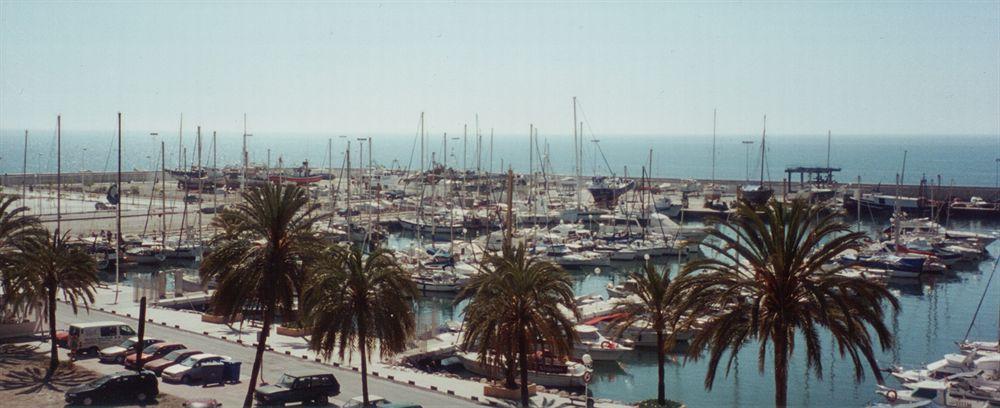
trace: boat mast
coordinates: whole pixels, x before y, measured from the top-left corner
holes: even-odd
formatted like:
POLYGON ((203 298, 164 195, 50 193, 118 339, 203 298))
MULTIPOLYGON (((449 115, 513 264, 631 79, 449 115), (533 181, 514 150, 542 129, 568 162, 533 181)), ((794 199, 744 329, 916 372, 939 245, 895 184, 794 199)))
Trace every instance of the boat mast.
POLYGON ((57 208, 56 227, 55 234, 56 242, 58 242, 61 232, 61 115, 57 115, 57 195, 56 193, 57 208))
POLYGON ((197 238, 198 244, 200 247, 202 240, 202 192, 204 185, 204 178, 202 175, 203 170, 202 167, 202 147, 201 126, 197 126, 197 163, 199 180, 198 185, 198 210, 197 221, 198 225, 197 238))
POLYGON ((425 169, 425 116, 424 112, 421 112, 420 127, 420 171, 422 175, 425 169))
POLYGON ((247 143, 247 137, 252 136, 252 135, 247 133, 247 116, 244 112, 244 129, 242 141, 242 168, 240 184, 240 189, 241 193, 245 191, 246 187, 247 179, 248 162, 247 143))
POLYGON ((116 206, 116 221, 115 258, 115 299, 114 303, 117 304, 120 291, 119 287, 121 271, 121 260, 122 256, 121 251, 122 244, 121 217, 122 193, 121 187, 122 177, 121 164, 122 160, 122 136, 121 127, 122 115, 120 111, 118 114, 118 141, 116 187, 118 198, 116 206))
POLYGON ((335 212, 335 205, 336 201, 335 198, 333 181, 332 164, 332 138, 328 138, 328 168, 329 184, 331 203, 333 209, 335 212))
POLYGON ((534 128, 533 124, 529 124, 529 157, 528 190, 528 194, 527 201, 530 208, 531 203, 532 203, 534 175, 533 161, 534 153, 534 128))
MULTIPOLYGON (((574 144, 575 168, 575 192, 577 200, 577 210, 579 211, 582 207, 582 198, 580 194, 581 184, 581 171, 580 167, 581 163, 580 156, 580 145, 579 135, 577 127, 577 111, 576 98, 574 95, 573 100, 573 112, 574 144)), ((579 214, 577 214, 577 218, 579 218, 579 214)))
POLYGON ((26 207, 27 186, 26 181, 27 177, 27 173, 26 169, 27 165, 28 138, 28 131, 26 128, 24 136, 23 162, 21 183, 22 185, 22 207, 26 207))
POLYGON ((862 191, 861 178, 860 173, 857 178, 857 188, 855 196, 857 204, 857 209, 856 207, 857 215, 857 224, 858 232, 861 232, 862 228, 861 223, 861 213, 862 215, 861 207, 862 191))
POLYGON ((178 149, 178 169, 183 171, 183 140, 183 113, 181 113, 180 118, 179 130, 178 149))
POLYGON ((760 186, 763 190, 764 182, 765 163, 766 141, 766 113, 763 120, 763 126, 761 148, 761 155, 760 182, 760 186))
POLYGON ((715 174, 716 166, 716 158, 717 150, 716 145, 717 113, 717 109, 713 109, 713 129, 712 152, 712 178, 711 176, 712 184, 713 188, 716 183, 716 172, 715 174))
POLYGON ((350 142, 348 138, 347 142, 346 157, 346 184, 347 182, 346 190, 346 216, 348 240, 350 241, 351 235, 351 212, 350 208, 351 190, 351 179, 350 170, 351 166, 350 161, 350 142))
POLYGON ((165 155, 165 143, 161 138, 161 212, 160 216, 161 226, 161 242, 164 246, 166 243, 166 228, 165 195, 165 161, 164 163, 165 155))
MULTIPOLYGON (((212 148, 213 163, 212 164, 213 172, 218 171, 217 163, 216 148, 216 131, 213 131, 212 148)), ((215 192, 216 182, 213 177, 212 183, 213 189, 213 215, 218 211, 217 199, 217 195, 215 192)), ((225 179, 223 175, 223 187, 225 190, 225 179)))

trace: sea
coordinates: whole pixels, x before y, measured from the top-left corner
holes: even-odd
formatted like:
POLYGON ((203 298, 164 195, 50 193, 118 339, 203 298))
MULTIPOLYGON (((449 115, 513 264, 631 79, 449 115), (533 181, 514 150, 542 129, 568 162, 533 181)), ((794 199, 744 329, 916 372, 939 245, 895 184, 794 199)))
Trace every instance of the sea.
MULTIPOLYGON (((831 135, 767 135, 763 157, 761 153, 761 135, 683 135, 627 135, 605 136, 586 134, 583 141, 582 175, 642 175, 644 166, 652 177, 743 180, 781 181, 787 166, 828 166, 842 169, 834 177, 844 183, 856 181, 859 176, 864 183, 894 184, 898 174, 904 184, 917 184, 922 177, 935 181, 939 175, 943 185, 1000 187, 1000 135, 831 135)), ((344 167, 346 147, 351 142, 351 167, 367 166, 369 162, 391 168, 421 169, 421 143, 419 135, 356 135, 253 132, 246 140, 250 162, 295 168, 305 161, 320 171, 344 167)), ((423 143, 424 169, 447 158, 448 167, 498 172, 509 168, 521 173, 546 162, 546 172, 567 175, 575 173, 573 135, 540 133, 533 149, 527 134, 464 135, 460 133, 425 135, 423 143)), ((195 165, 199 160, 195 129, 184 129, 184 134, 128 130, 122 132, 123 170, 160 169, 160 141, 164 142, 166 168, 195 165)), ((24 130, 0 129, 0 173, 20 173, 26 164, 28 173, 56 171, 56 135, 53 129, 29 131, 27 155, 24 155, 24 130)), ((114 130, 86 131, 67 129, 62 132, 62 171, 115 171, 117 164, 117 137, 114 130)), ((218 133, 214 150, 212 132, 202 131, 201 160, 204 165, 239 165, 243 138, 239 132, 218 133)))
MULTIPOLYGON (((901 172, 907 185, 941 175, 944 185, 997 186, 1000 135, 984 136, 832 136, 828 147, 827 135, 768 135, 763 170, 766 180, 780 181, 784 167, 796 165, 825 166, 841 167, 838 180, 891 184, 901 172)), ((967 337, 972 340, 997 340, 1000 335, 1000 278, 986 286, 997 264, 991 259, 928 279, 890 282, 888 287, 900 300, 899 314, 891 314, 887 323, 896 339, 893 347, 877 352, 880 367, 924 365, 956 350, 955 343, 967 337)), ((585 174, 639 175, 652 158, 652 177, 712 178, 712 136, 665 136, 621 136, 585 139, 583 166, 585 174)), ((268 135, 257 133, 247 139, 252 162, 265 163, 269 148, 272 166, 280 159, 288 166, 307 160, 313 168, 342 167, 348 139, 351 143, 352 165, 357 167, 360 159, 389 167, 420 169, 420 142, 414 135, 372 135, 372 145, 361 150, 356 136, 288 134, 268 135)), ((666 395, 691 407, 773 407, 773 374, 769 358, 759 372, 756 345, 751 343, 739 353, 729 374, 721 369, 712 390, 705 389, 706 360, 692 360, 676 349, 666 368, 666 395)), ((446 150, 450 167, 498 171, 508 167, 524 172, 548 153, 549 171, 566 175, 574 172, 572 136, 540 134, 537 151, 528 147, 528 135, 494 135, 492 149, 488 133, 477 150, 476 137, 449 139, 445 150, 443 135, 425 139, 426 167, 446 150), (529 165, 529 152, 537 153, 529 165)), ((822 331, 822 379, 806 372, 803 346, 794 350, 790 368, 789 401, 792 406, 827 407, 860 407, 881 401, 874 393, 877 384, 869 371, 861 382, 855 382, 852 364, 838 353, 828 335, 822 331)), ((639 350, 617 364, 598 364, 590 391, 595 397, 630 402, 656 397, 657 375, 654 350, 639 350)), ((147 132, 128 131, 123 136, 123 170, 159 168, 160 138, 164 139, 167 168, 197 162, 194 132, 185 131, 179 150, 178 135, 152 136, 147 132)), ((84 132, 69 130, 63 132, 63 170, 114 171, 116 162, 115 132, 84 132)), ((715 140, 715 177, 719 179, 760 178, 761 171, 760 136, 718 136, 715 140)), ((606 294, 606 284, 624 279, 641 266, 636 263, 618 263, 607 269, 571 271, 576 294, 606 294)), ((464 304, 455 304, 452 298, 426 296, 414 302, 420 332, 450 320, 461 321, 464 304)), ((27 172, 55 172, 56 143, 54 131, 29 132, 27 172)), ((0 130, 0 173, 20 173, 24 161, 23 131, 0 130)), ((239 163, 241 136, 219 133, 216 158, 219 165, 239 163)), ((1000 221, 951 221, 948 227, 981 232, 1000 231, 1000 221)), ((213 164, 212 137, 203 133, 202 162, 213 164)), ((669 258, 654 260, 675 273, 683 261, 669 258)), ((402 235, 391 237, 391 246, 407 247, 413 239, 402 235)), ((873 232, 885 226, 865 220, 864 227, 873 232)), ((989 247, 994 257, 1000 255, 1000 241, 989 247)), ((899 385, 887 376, 886 385, 899 385)))

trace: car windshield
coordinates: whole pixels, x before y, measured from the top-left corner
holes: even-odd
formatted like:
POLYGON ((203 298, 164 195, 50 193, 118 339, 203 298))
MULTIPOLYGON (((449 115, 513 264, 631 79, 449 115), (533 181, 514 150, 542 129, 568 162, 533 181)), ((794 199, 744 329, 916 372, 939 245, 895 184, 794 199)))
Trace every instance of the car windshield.
POLYGON ((178 359, 186 350, 180 349, 182 350, 176 350, 169 353, 164 357, 164 359, 170 361, 174 361, 178 359))
POLYGON ((291 388, 296 378, 288 375, 284 374, 280 379, 277 384, 282 387, 287 388, 291 388))
POLYGON ((189 357, 180 363, 180 365, 190 367, 194 366, 194 365, 198 360, 192 356, 193 357, 189 357))
POLYGON ((159 347, 157 346, 159 345, 149 345, 151 346, 147 346, 143 351, 144 354, 151 354, 156 352, 159 347))
POLYGON ((133 346, 136 342, 136 341, 130 339, 121 343, 120 347, 125 348, 129 348, 133 346))
POLYGON ((112 377, 113 376, 107 375, 109 376, 104 376, 97 379, 93 381, 88 385, 92 386, 97 387, 102 385, 109 381, 112 377))

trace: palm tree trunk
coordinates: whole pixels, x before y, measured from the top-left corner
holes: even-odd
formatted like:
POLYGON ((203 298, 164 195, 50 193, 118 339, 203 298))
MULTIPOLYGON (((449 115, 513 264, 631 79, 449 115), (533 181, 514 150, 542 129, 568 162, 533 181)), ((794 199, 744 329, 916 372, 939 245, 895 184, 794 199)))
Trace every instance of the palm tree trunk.
POLYGON ((774 340, 774 364, 775 386, 775 403, 776 407, 787 407, 787 401, 788 362, 787 337, 787 331, 783 330, 775 330, 778 334, 774 340))
POLYGON ((506 354, 505 359, 506 366, 505 370, 506 388, 511 389, 516 389, 517 387, 516 379, 517 369, 517 362, 515 354, 512 350, 511 352, 506 354))
POLYGON ((665 399, 665 376, 664 372, 665 362, 665 342, 663 334, 663 330, 656 330, 657 338, 658 380, 658 392, 657 401, 658 405, 662 406, 666 404, 665 399))
POLYGON ((526 334, 522 332, 519 339, 519 352, 520 378, 521 382, 520 386, 521 396, 521 403, 522 407, 528 407, 530 403, 529 395, 528 382, 527 351, 527 347, 526 334))
POLYGON ((255 358, 247 392, 244 403, 244 408, 250 408, 253 403, 254 392, 256 385, 259 373, 261 371, 263 355, 266 348, 266 341, 269 334, 269 330, 273 319, 272 305, 265 305, 263 317, 263 326, 261 331, 259 340, 257 345, 255 358))
POLYGON ((58 366, 58 353, 56 331, 56 289, 53 287, 49 287, 47 291, 48 313, 49 326, 51 347, 50 364, 47 372, 44 381, 49 381, 53 376, 58 366))
POLYGON ((359 326, 359 345, 361 361, 362 396, 363 398, 363 407, 369 407, 369 398, 367 376, 367 357, 365 344, 366 344, 365 326, 362 322, 359 326))

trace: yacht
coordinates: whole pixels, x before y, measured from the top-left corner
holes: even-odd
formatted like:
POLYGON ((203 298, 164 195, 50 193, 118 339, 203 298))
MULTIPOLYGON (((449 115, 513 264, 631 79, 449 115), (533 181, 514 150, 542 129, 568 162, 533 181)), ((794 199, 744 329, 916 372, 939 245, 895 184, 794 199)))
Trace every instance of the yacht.
POLYGON ((580 341, 574 343, 573 355, 577 358, 581 358, 585 355, 590 355, 594 361, 621 361, 625 353, 633 351, 633 348, 627 346, 611 340, 603 336, 596 327, 588 325, 578 325, 573 328, 578 335, 580 341))
MULTIPOLYGON (((528 359, 528 381, 545 387, 581 388, 586 385, 585 377, 592 373, 592 369, 588 368, 584 364, 545 355, 531 354, 528 359)), ((466 370, 481 376, 497 379, 502 378, 504 370, 498 367, 483 364, 479 359, 479 354, 475 352, 460 352, 455 355, 466 370)))

